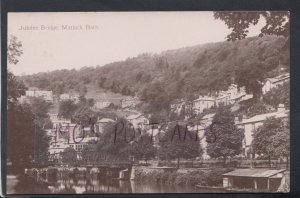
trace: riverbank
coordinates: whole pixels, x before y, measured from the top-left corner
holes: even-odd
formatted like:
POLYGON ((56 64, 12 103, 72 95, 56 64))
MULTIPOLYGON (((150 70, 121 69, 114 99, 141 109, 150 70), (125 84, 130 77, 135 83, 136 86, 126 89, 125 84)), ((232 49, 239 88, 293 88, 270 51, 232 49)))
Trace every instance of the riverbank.
POLYGON ((184 168, 173 170, 166 170, 148 167, 135 167, 134 178, 135 176, 135 181, 142 182, 153 182, 161 184, 183 185, 194 186, 196 187, 196 185, 211 187, 222 187, 222 174, 229 172, 233 170, 232 168, 225 168, 203 169, 184 168))

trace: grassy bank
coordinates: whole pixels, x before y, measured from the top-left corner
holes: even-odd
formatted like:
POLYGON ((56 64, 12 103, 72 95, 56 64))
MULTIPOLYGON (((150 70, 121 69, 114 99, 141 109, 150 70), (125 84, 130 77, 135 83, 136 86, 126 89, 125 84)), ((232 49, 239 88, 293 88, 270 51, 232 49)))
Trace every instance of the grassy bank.
POLYGON ((153 169, 145 167, 138 167, 135 172, 135 177, 136 181, 163 183, 165 184, 188 185, 194 186, 198 184, 204 186, 222 186, 222 174, 232 171, 234 169, 225 168, 203 169, 190 169, 192 170, 184 169, 180 169, 173 171, 166 171, 157 169, 153 169))

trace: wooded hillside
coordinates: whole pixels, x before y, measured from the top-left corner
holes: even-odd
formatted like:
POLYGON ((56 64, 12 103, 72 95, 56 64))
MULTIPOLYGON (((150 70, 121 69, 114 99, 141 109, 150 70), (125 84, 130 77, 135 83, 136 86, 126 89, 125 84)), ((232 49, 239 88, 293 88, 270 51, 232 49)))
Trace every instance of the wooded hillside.
MULTIPOLYGON (((50 90, 57 94, 74 90, 82 93, 86 93, 86 85, 92 84, 110 91, 127 95, 137 96, 144 101, 169 101, 178 98, 183 98, 192 99, 196 98, 201 94, 214 93, 220 90, 225 89, 233 82, 239 80, 237 83, 242 82, 243 76, 249 74, 246 79, 249 81, 275 76, 279 67, 284 67, 288 72, 289 68, 289 44, 286 38, 273 36, 265 36, 261 37, 253 37, 238 41, 232 42, 227 41, 216 43, 211 43, 173 50, 169 50, 159 54, 142 54, 133 58, 129 58, 125 61, 115 62, 103 66, 89 67, 84 67, 79 70, 58 70, 50 72, 24 76, 21 77, 27 86, 34 86, 41 89, 50 90)), ((245 84, 251 86, 249 82, 245 84)))

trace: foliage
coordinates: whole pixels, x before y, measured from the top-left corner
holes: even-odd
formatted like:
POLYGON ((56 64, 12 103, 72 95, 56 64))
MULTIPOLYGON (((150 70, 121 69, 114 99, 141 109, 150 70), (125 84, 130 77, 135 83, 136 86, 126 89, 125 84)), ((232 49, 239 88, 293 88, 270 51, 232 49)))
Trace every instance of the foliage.
POLYGON ((207 152, 209 156, 213 158, 217 158, 222 157, 224 160, 224 167, 226 162, 226 158, 236 156, 242 152, 242 141, 244 137, 244 133, 235 126, 234 121, 234 116, 228 108, 224 107, 219 109, 219 110, 214 117, 210 130, 205 131, 205 135, 208 142, 207 147, 207 152))
POLYGON ((99 143, 98 144, 97 149, 100 153, 105 154, 116 157, 122 159, 129 159, 130 153, 130 146, 133 142, 136 133, 133 129, 129 127, 129 123, 124 119, 120 119, 113 123, 109 123, 104 127, 104 131, 103 134, 101 134, 99 143))
POLYGON ((272 89, 264 95, 263 96, 263 100, 268 104, 275 108, 277 108, 279 104, 284 104, 285 106, 285 107, 289 108, 290 104, 290 84, 291 83, 287 82, 282 85, 280 85, 277 87, 272 89))
POLYGON ((289 17, 289 11, 258 11, 252 12, 254 11, 245 12, 247 11, 239 12, 235 12, 219 11, 214 13, 215 19, 219 19, 225 22, 225 24, 233 31, 227 36, 227 40, 232 41, 238 40, 246 38, 248 33, 248 29, 250 25, 256 25, 262 17, 264 18, 266 23, 262 28, 259 36, 270 35, 270 34, 280 36, 289 37, 289 24, 290 26, 289 17))
POLYGON ((247 94, 253 94, 254 99, 255 98, 258 98, 262 93, 262 91, 264 76, 263 76, 265 72, 264 70, 264 66, 262 64, 255 62, 257 63, 251 63, 242 69, 236 71, 236 83, 241 87, 245 86, 247 94))
POLYGON ((199 139, 196 138, 197 134, 191 131, 188 131, 185 127, 175 124, 177 125, 172 124, 168 128, 166 132, 161 139, 159 143, 159 147, 158 154, 161 159, 166 159, 168 160, 177 159, 177 165, 179 168, 180 158, 185 159, 192 159, 198 157, 202 154, 202 149, 200 145, 199 139))
POLYGON ((66 119, 70 119, 74 114, 78 107, 74 102, 75 101, 69 100, 64 100, 59 103, 59 109, 58 116, 59 116, 66 119))
POLYGON ((77 153, 74 148, 70 147, 68 147, 64 149, 64 152, 63 150, 61 157, 62 155, 62 162, 68 164, 74 164, 77 160, 77 153))
POLYGON ((41 97, 30 97, 29 100, 29 104, 31 105, 32 109, 31 109, 35 117, 35 122, 39 127, 43 128, 47 127, 48 128, 52 128, 51 121, 48 113, 50 108, 51 108, 52 104, 46 101, 41 97))
POLYGON ((18 57, 19 57, 23 54, 22 43, 19 41, 18 40, 16 36, 12 35, 10 35, 10 37, 7 48, 7 54, 8 62, 15 65, 19 62, 18 57))
MULTIPOLYGON (((12 169, 18 173, 22 173, 25 167, 30 167, 33 161, 38 162, 41 160, 47 160, 46 152, 48 147, 48 137, 46 136, 39 119, 45 119, 49 109, 48 104, 38 102, 21 104, 17 101, 19 97, 25 94, 26 86, 21 82, 8 70, 7 88, 8 92, 7 101, 8 99, 7 112, 7 149, 8 161, 12 162, 12 169), (40 106, 44 107, 38 110, 36 105, 40 106), (41 118, 36 119, 35 115, 41 116, 41 118)), ((11 36, 8 46, 7 53, 9 63, 14 64, 18 64, 18 57, 22 55, 22 44, 15 36, 11 36)))
POLYGON ((244 115, 247 117, 251 117, 255 115, 262 114, 264 114, 270 112, 274 109, 263 100, 257 98, 253 98, 248 100, 240 102, 240 106, 239 113, 240 115, 244 115))
POLYGON ((64 91, 74 90, 80 84, 98 86, 99 88, 127 95, 136 96, 140 98, 144 103, 143 108, 144 112, 155 113, 164 109, 169 111, 170 107, 170 98, 175 99, 194 99, 201 94, 213 93, 222 90, 226 90, 233 81, 233 79, 241 85, 246 85, 247 91, 259 91, 258 86, 262 78, 270 77, 277 68, 280 61, 280 67, 289 68, 289 49, 286 38, 273 36, 266 36, 259 38, 255 37, 249 38, 234 42, 223 42, 206 44, 174 50, 170 50, 158 55, 145 54, 123 61, 111 63, 100 67, 88 67, 78 70, 60 70, 29 75, 20 77, 26 84, 43 89, 55 91, 55 90, 64 91), (250 77, 247 81, 243 81, 244 74, 250 77))
POLYGON ((78 106, 75 112, 72 116, 73 121, 84 126, 88 126, 93 124, 96 123, 97 119, 97 114, 93 111, 87 106, 80 106, 79 108, 78 106))
POLYGON ((287 122, 286 120, 278 119, 273 117, 266 120, 265 120, 262 126, 260 127, 255 131, 253 140, 252 145, 254 152, 258 154, 262 154, 270 158, 289 157, 290 146, 289 141, 290 143, 290 131, 289 118, 287 122))
POLYGON ((135 157, 135 159, 141 160, 145 160, 147 164, 147 162, 148 160, 155 157, 156 153, 156 149, 153 145, 153 141, 150 135, 149 134, 145 134, 138 137, 137 138, 131 145, 131 152, 130 150, 131 155, 135 157))
POLYGON ((7 96, 8 104, 16 102, 18 98, 25 94, 26 89, 27 89, 23 83, 18 79, 14 76, 12 72, 8 71, 7 82, 7 96))
POLYGON ((143 170, 146 169, 141 167, 142 168, 137 168, 135 172, 135 179, 140 182, 152 182, 169 184, 176 185, 181 185, 196 186, 194 185, 208 186, 212 187, 213 186, 222 186, 222 174, 232 171, 234 169, 225 168, 227 169, 221 168, 208 169, 200 170, 193 170, 189 171, 186 173, 182 173, 177 171, 163 172, 159 170, 152 169, 151 171, 147 170, 143 170))
POLYGON ((15 169, 21 169, 27 166, 28 167, 32 162, 34 156, 34 152, 35 148, 34 145, 35 135, 34 116, 31 111, 31 107, 27 104, 23 105, 19 104, 15 104, 10 106, 7 112, 7 146, 8 146, 7 150, 8 160, 11 161, 15 169))

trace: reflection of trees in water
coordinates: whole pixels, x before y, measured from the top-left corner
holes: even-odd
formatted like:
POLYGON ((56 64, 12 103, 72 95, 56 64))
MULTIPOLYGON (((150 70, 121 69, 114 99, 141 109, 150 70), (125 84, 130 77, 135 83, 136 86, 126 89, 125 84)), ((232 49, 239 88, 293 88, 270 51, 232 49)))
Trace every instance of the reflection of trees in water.
POLYGON ((32 177, 23 175, 17 178, 19 181, 15 189, 16 193, 25 194, 72 194, 105 193, 160 193, 183 192, 195 192, 197 191, 190 186, 166 185, 154 183, 144 183, 133 181, 113 179, 106 177, 94 177, 76 176, 68 174, 58 174, 54 183, 50 183, 48 177, 48 182, 44 182, 39 181, 37 176, 36 178, 32 177))
POLYGON ((36 178, 27 176, 22 174, 17 177, 18 178, 18 182, 16 185, 15 189, 17 194, 48 194, 52 192, 48 189, 48 185, 46 183, 38 182, 36 178))

